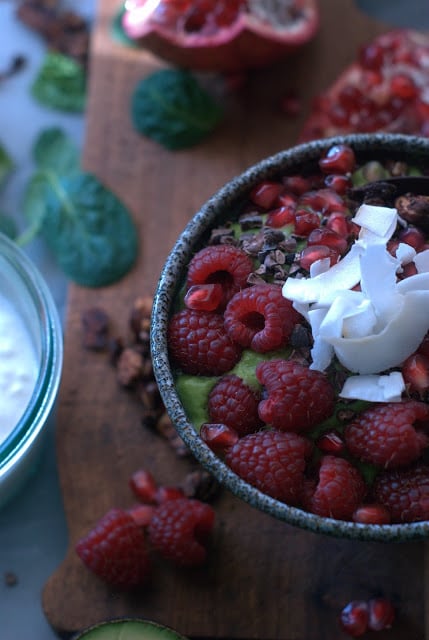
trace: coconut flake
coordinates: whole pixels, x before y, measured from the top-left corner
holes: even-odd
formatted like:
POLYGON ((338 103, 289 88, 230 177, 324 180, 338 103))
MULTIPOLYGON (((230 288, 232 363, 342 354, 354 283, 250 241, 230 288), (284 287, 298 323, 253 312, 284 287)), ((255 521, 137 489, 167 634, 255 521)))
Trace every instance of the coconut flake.
POLYGON ((314 341, 310 368, 324 371, 329 365, 334 355, 344 367, 359 376, 352 376, 343 389, 341 396, 380 401, 399 400, 404 388, 401 374, 385 376, 383 372, 401 365, 403 361, 417 349, 429 328, 429 250, 416 254, 413 248, 400 243, 394 257, 387 250, 387 243, 396 229, 399 218, 395 209, 362 204, 353 219, 361 228, 358 238, 344 258, 325 271, 326 264, 316 264, 309 278, 288 278, 283 287, 283 293, 306 318, 311 326, 314 341), (398 281, 397 274, 404 264, 415 260, 418 274, 398 281), (353 290, 359 283, 361 291, 353 290))
POLYGON ((393 372, 388 375, 364 375, 352 376, 347 379, 339 395, 343 398, 348 399, 358 399, 373 402, 400 402, 402 393, 405 389, 405 385, 403 377, 400 372, 393 372))
POLYGON ((415 255, 414 260, 416 267, 418 273, 425 273, 429 272, 429 249, 422 251, 415 255))
POLYGON ((396 228, 398 215, 396 209, 387 207, 362 204, 357 211, 353 219, 356 224, 361 227, 360 239, 373 243, 375 239, 387 241, 393 234, 396 228))

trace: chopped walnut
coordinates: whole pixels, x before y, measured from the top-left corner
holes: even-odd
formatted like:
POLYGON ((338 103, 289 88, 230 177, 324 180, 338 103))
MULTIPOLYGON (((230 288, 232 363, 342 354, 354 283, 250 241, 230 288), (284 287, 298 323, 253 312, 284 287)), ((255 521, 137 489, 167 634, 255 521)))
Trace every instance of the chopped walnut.
POLYGON ((105 349, 108 344, 109 322, 109 318, 106 312, 102 308, 94 307, 84 311, 81 318, 81 322, 83 333, 83 345, 85 349, 100 351, 105 349))
POLYGON ((127 346, 121 353, 117 362, 117 377, 120 384, 125 387, 130 387, 138 380, 141 374, 143 365, 143 355, 135 349, 127 346))

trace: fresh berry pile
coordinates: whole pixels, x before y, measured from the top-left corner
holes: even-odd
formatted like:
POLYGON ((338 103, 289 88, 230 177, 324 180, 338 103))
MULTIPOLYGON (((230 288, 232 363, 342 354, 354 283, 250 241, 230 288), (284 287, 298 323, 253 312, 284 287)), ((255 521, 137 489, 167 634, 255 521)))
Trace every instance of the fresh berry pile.
POLYGON ((140 469, 132 475, 129 482, 132 493, 138 501, 133 507, 126 509, 113 508, 106 513, 85 536, 78 541, 75 548, 78 555, 89 570, 109 585, 122 590, 130 590, 147 584, 150 579, 152 571, 152 555, 156 553, 168 561, 180 567, 200 566, 206 561, 208 545, 215 521, 215 511, 208 503, 187 496, 182 487, 158 485, 150 471, 140 469))
MULTIPOLYGON (((261 182, 251 190, 236 219, 213 230, 207 246, 196 252, 189 264, 178 311, 170 319, 168 338, 170 359, 175 372, 178 393, 189 416, 205 442, 244 480, 272 497, 320 516, 369 524, 403 523, 429 519, 429 333, 424 336, 416 350, 394 367, 380 368, 382 384, 398 375, 404 383, 399 397, 382 400, 342 394, 352 372, 334 355, 323 369, 313 367, 316 341, 314 327, 300 305, 285 296, 285 283, 298 279, 310 280, 319 274, 349 259, 363 235, 356 213, 364 206, 397 210, 396 226, 386 241, 387 262, 401 254, 402 264, 396 268, 394 286, 400 282, 406 291, 408 278, 428 269, 429 196, 398 194, 392 184, 372 185, 373 181, 425 172, 425 167, 409 167, 403 159, 369 160, 359 165, 352 147, 337 144, 327 150, 308 174, 283 176, 261 182), (198 411, 193 409, 198 396, 198 411)), ((361 291, 360 284, 349 288, 351 292, 361 291)), ((329 298, 329 290, 320 294, 329 298)))

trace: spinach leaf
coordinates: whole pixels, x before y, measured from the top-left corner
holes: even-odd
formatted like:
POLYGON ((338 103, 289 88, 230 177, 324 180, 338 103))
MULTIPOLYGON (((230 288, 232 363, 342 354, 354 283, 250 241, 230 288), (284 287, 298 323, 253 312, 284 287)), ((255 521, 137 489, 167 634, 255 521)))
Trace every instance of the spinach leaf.
POLYGON ((62 175, 70 173, 79 170, 80 166, 79 153, 78 149, 60 127, 52 127, 41 132, 33 147, 33 155, 35 162, 39 169, 51 170, 62 175))
POLYGON ((211 96, 204 90, 193 76, 187 70, 163 69, 150 75, 138 83, 132 96, 131 105, 131 116, 133 125, 138 132, 156 141, 169 150, 176 150, 193 146, 198 143, 214 130, 222 118, 222 111, 211 96))
POLYGON ((49 52, 46 55, 42 65, 31 87, 31 92, 34 98, 44 105, 58 110, 70 112, 80 112, 84 110, 86 101, 86 75, 82 66, 71 58, 62 54, 55 52, 49 52))
POLYGON ((7 176, 12 170, 14 166, 13 162, 10 156, 2 144, 0 144, 0 185, 2 184, 7 176))
POLYGON ((113 193, 106 188, 91 174, 80 172, 61 177, 50 171, 39 171, 33 178, 27 191, 24 203, 24 212, 34 229, 39 229, 64 272, 73 280, 82 286, 95 287, 105 286, 118 280, 128 272, 135 262, 138 252, 138 242, 136 230, 128 211, 113 193))

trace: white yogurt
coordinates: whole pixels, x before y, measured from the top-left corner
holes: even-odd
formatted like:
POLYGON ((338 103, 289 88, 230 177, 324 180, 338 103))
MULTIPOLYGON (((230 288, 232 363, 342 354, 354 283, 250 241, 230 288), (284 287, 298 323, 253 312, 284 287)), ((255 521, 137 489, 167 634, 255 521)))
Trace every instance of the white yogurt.
POLYGON ((36 351, 24 322, 15 308, 8 299, 0 294, 0 443, 9 435, 25 411, 34 389, 39 367, 36 351))

